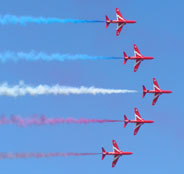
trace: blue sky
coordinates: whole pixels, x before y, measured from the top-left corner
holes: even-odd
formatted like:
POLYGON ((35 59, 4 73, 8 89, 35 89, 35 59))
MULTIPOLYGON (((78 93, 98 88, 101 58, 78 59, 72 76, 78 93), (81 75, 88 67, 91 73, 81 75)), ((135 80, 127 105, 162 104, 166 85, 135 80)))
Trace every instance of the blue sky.
POLYGON ((87 54, 97 56, 123 56, 123 50, 129 55, 133 55, 133 44, 136 43, 142 54, 155 57, 154 61, 146 61, 142 63, 137 73, 133 72, 134 61, 129 61, 123 66, 123 60, 86 61, 44 62, 31 62, 21 61, 16 63, 10 62, 0 65, 0 82, 7 82, 15 85, 20 79, 31 85, 45 84, 52 85, 57 83, 61 85, 78 86, 82 85, 109 88, 133 89, 138 90, 138 94, 128 94, 104 96, 100 95, 94 96, 46 96, 32 97, 28 96, 16 98, 0 97, 1 114, 18 114, 25 116, 35 114, 44 114, 50 117, 62 117, 112 119, 122 119, 125 113, 131 120, 135 117, 133 111, 134 107, 138 108, 143 118, 155 120, 155 124, 143 126, 137 136, 133 136, 134 125, 129 124, 125 130, 122 123, 117 123, 100 125, 96 124, 86 125, 66 125, 20 128, 13 126, 0 126, 1 146, 0 152, 101 152, 101 145, 108 151, 112 150, 112 139, 115 139, 122 150, 134 152, 132 156, 121 157, 115 169, 111 169, 112 157, 108 157, 101 161, 101 156, 71 157, 65 158, 0 160, 0 168, 3 174, 16 173, 36 174, 63 173, 86 173, 90 174, 95 172, 112 173, 128 173, 139 172, 143 174, 168 173, 182 173, 184 156, 183 147, 184 143, 183 128, 184 115, 183 108, 183 89, 184 85, 183 78, 183 44, 184 40, 183 31, 183 1, 180 0, 176 2, 164 0, 146 1, 123 1, 119 0, 99 1, 69 0, 65 1, 55 0, 26 1, 20 0, 15 1, 7 0, 2 0, 0 15, 11 14, 20 16, 49 17, 104 20, 106 13, 110 19, 115 19, 115 7, 119 8, 126 19, 137 20, 136 24, 125 26, 119 37, 115 36, 115 25, 111 25, 107 30, 104 23, 90 24, 61 24, 39 25, 31 24, 24 27, 17 25, 0 26, 0 51, 22 51, 27 52, 32 50, 53 53, 87 54), (152 77, 156 77, 161 88, 174 91, 172 95, 161 96, 155 107, 151 106, 153 95, 148 95, 142 100, 142 85, 145 84, 148 89, 152 88, 152 77))

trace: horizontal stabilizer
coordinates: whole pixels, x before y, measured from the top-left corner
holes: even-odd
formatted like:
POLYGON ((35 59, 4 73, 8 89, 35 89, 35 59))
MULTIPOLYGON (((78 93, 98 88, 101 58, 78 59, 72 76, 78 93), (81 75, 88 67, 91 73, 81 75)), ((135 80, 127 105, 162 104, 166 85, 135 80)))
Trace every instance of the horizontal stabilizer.
POLYGON ((107 29, 110 23, 110 21, 108 17, 108 16, 104 16, 106 17, 106 27, 107 29))
POLYGON ((143 99, 145 96, 147 91, 145 86, 143 84, 143 97, 142 95, 143 99))
POLYGON ((125 65, 128 59, 128 57, 126 53, 124 51, 124 63, 125 65))
POLYGON ((127 126, 128 122, 128 117, 127 119, 126 115, 124 115, 124 128, 127 126))
POLYGON ((105 154, 103 154, 107 152, 105 150, 102 146, 102 159, 101 157, 102 161, 105 157, 105 154))

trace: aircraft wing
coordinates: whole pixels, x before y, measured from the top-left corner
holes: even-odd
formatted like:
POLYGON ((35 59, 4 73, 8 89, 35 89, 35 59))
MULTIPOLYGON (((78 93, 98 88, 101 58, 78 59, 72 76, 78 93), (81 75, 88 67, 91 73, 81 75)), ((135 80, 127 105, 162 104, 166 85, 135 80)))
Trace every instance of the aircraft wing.
POLYGON ((120 155, 114 155, 114 158, 112 163, 112 167, 116 167, 115 166, 117 163, 120 157, 120 155))
POLYGON ((144 57, 140 52, 136 44, 134 44, 134 53, 135 57, 141 58, 144 57))
POLYGON ((137 108, 134 108, 135 118, 135 120, 138 120, 143 121, 143 120, 137 108))
POLYGON ((113 147, 113 151, 116 153, 122 152, 121 151, 118 146, 115 140, 112 140, 113 147))
POLYGON ((142 125, 142 123, 136 123, 136 125, 134 131, 134 135, 136 135, 137 134, 139 130, 142 125))
POLYGON ((117 8, 116 7, 116 12, 117 20, 120 21, 126 21, 123 17, 119 9, 117 8))
POLYGON ((120 36, 118 35, 120 34, 122 29, 125 24, 126 23, 118 23, 117 26, 116 32, 116 36, 120 36))
POLYGON ((137 71, 139 67, 141 62, 143 61, 139 59, 137 59, 134 66, 134 72, 136 72, 137 71))
POLYGON ((161 94, 157 93, 155 93, 154 98, 152 104, 153 105, 155 105, 158 99, 161 94))
POLYGON ((161 90, 156 79, 157 78, 153 78, 153 86, 154 90, 160 91, 161 90))

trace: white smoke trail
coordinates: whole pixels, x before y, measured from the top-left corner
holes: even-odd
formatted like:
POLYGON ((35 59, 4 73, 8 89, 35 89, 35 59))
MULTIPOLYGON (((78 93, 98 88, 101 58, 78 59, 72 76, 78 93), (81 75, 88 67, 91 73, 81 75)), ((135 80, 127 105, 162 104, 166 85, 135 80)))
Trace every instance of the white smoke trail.
POLYGON ((8 85, 8 83, 4 83, 0 85, 0 95, 3 96, 10 96, 15 97, 29 95, 33 96, 42 95, 50 95, 48 94, 57 95, 71 95, 71 94, 75 95, 88 94, 92 95, 103 94, 103 95, 108 94, 121 94, 130 93, 134 93, 138 92, 136 90, 118 89, 108 89, 91 87, 83 87, 85 86, 77 87, 61 86, 57 84, 52 86, 44 85, 32 86, 24 84, 24 83, 22 80, 18 85, 12 86, 8 85))
POLYGON ((2 153, 1 151, 0 156, 0 160, 7 159, 23 159, 38 158, 45 158, 62 157, 77 156, 75 157, 80 156, 85 156, 98 155, 102 153, 72 153, 74 152, 64 153, 59 152, 51 153, 40 153, 42 152, 36 153, 2 153))

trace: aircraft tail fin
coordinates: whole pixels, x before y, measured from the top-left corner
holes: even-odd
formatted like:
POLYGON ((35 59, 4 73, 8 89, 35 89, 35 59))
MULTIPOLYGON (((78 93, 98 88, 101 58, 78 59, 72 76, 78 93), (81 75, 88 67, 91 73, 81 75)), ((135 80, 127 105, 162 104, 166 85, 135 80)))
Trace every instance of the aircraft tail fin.
POLYGON ((147 91, 145 86, 143 84, 143 97, 142 95, 143 99, 145 96, 147 91))
POLYGON ((107 29, 110 23, 110 21, 108 17, 108 16, 104 16, 106 17, 106 27, 107 29))
POLYGON ((126 127, 128 123, 128 119, 126 115, 124 115, 124 129, 126 127))
POLYGON ((128 57, 125 51, 124 53, 124 63, 125 65, 128 59, 128 57))
POLYGON ((102 159, 101 157, 102 161, 105 157, 105 154, 106 152, 104 148, 102 146, 102 159))

